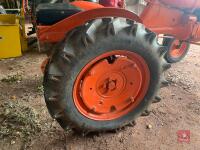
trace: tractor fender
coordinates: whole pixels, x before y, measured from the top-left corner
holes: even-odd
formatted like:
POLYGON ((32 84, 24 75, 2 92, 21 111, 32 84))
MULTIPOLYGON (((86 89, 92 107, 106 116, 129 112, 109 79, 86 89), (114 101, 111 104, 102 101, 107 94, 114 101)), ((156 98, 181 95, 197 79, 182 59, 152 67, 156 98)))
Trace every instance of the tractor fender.
POLYGON ((104 6, 97 3, 95 3, 87 1, 72 1, 74 2, 70 2, 70 4, 77 7, 82 9, 83 10, 89 10, 99 8, 103 8, 104 6))
POLYGON ((139 16, 132 12, 124 9, 118 8, 113 8, 108 7, 104 8, 100 8, 83 11, 73 15, 67 18, 62 20, 55 24, 50 26, 38 26, 37 29, 37 34, 40 44, 43 43, 56 43, 61 41, 65 38, 67 33, 77 27, 82 25, 91 20, 99 18, 111 17, 120 17, 135 21, 139 23, 143 23, 142 22, 139 16))

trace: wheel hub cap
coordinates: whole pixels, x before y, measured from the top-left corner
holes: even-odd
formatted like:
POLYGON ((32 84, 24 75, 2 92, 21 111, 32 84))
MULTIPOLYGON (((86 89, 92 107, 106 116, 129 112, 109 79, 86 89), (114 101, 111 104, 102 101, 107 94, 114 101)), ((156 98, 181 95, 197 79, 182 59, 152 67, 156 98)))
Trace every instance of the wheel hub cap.
POLYGON ((113 72, 115 73, 108 73, 104 75, 102 73, 102 78, 101 76, 98 82, 97 80, 96 90, 100 97, 106 98, 113 97, 119 94, 123 90, 125 82, 125 78, 123 74, 117 73, 113 72))

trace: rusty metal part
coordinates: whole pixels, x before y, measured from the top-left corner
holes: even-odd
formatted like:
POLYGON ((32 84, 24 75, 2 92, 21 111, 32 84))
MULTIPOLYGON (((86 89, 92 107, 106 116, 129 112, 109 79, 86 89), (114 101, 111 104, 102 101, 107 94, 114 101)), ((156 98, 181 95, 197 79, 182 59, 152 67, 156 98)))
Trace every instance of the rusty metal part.
POLYGON ((50 57, 49 57, 45 59, 44 59, 41 65, 41 70, 44 75, 45 71, 46 66, 48 63, 50 59, 50 57))

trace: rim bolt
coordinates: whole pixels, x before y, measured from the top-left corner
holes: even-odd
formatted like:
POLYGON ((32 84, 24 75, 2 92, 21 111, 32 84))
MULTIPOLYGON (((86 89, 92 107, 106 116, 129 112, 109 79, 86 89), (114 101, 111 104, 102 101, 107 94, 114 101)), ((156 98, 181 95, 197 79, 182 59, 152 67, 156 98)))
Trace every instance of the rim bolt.
POLYGON ((99 101, 99 104, 102 105, 103 105, 103 100, 99 101))
POLYGON ((135 102, 135 101, 134 97, 130 97, 130 99, 132 103, 135 102))
POLYGON ((110 108, 110 112, 113 112, 117 110, 115 106, 113 104, 110 108))
POLYGON ((134 63, 133 66, 135 68, 137 68, 137 64, 134 63))
POLYGON ((95 112, 96 111, 96 107, 94 105, 91 110, 91 111, 95 112))

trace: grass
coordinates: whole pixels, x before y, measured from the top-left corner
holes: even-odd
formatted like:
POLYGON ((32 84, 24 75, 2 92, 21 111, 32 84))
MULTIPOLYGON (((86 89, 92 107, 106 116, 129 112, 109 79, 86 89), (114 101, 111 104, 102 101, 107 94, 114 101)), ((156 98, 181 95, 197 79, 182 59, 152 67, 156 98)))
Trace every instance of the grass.
POLYGON ((1 82, 12 83, 16 83, 22 81, 22 76, 20 74, 17 74, 13 75, 9 75, 2 79, 1 78, 1 82))
POLYGON ((22 138, 25 141, 29 139, 30 135, 32 136, 41 131, 41 125, 40 125, 38 120, 38 116, 34 111, 32 108, 22 105, 17 102, 10 101, 8 102, 3 103, 5 104, 0 105, 0 139, 7 138, 14 139, 18 137, 22 138))

